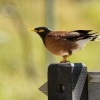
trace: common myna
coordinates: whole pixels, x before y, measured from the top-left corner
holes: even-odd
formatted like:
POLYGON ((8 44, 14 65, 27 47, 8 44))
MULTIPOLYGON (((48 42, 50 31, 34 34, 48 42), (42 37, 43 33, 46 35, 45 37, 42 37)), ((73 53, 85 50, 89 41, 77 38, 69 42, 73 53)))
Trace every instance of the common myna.
POLYGON ((46 48, 52 53, 56 55, 62 56, 63 57, 63 61, 62 59, 61 63, 65 62, 69 62, 67 61, 67 57, 68 57, 74 53, 75 52, 83 48, 87 43, 91 41, 95 41, 98 38, 100 38, 100 36, 95 34, 96 33, 88 33, 92 31, 93 30, 82 30, 66 31, 53 31, 50 29, 46 27, 38 27, 30 29, 30 31, 34 31, 35 32, 41 37, 46 48))

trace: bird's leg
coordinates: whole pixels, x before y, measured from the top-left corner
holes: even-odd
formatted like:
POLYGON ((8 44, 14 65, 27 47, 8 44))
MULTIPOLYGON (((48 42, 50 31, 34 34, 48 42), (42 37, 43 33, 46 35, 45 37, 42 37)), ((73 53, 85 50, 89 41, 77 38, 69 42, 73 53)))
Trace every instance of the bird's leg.
POLYGON ((68 54, 70 55, 65 55, 64 54, 63 59, 60 63, 70 63, 70 61, 67 61, 67 58, 72 55, 72 51, 70 50, 68 50, 68 54))
POLYGON ((60 63, 69 63, 71 61, 67 61, 67 57, 70 55, 65 55, 64 54, 63 59, 60 63))

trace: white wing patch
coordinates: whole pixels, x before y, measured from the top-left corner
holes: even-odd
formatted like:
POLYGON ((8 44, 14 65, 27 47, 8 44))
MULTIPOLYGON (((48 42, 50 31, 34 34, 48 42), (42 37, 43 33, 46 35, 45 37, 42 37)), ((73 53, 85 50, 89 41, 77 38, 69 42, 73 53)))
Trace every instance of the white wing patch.
POLYGON ((72 50, 73 53, 79 50, 84 48, 87 43, 90 42, 91 39, 86 39, 82 40, 76 41, 76 44, 79 46, 78 49, 72 50))

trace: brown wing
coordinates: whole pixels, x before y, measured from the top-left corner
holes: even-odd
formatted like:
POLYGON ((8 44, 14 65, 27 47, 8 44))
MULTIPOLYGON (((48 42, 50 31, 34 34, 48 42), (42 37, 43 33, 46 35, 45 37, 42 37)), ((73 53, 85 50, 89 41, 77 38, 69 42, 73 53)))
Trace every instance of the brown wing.
POLYGON ((64 39, 72 41, 77 41, 83 39, 87 39, 90 38, 91 39, 95 36, 94 35, 92 35, 96 33, 89 34, 88 33, 92 30, 78 30, 74 31, 53 31, 48 34, 47 37, 52 37, 56 39, 64 39), (91 38, 91 37, 92 37, 92 38, 91 38))
POLYGON ((53 31, 51 32, 46 36, 48 37, 52 37, 56 39, 68 39, 66 40, 76 39, 81 35, 77 32, 71 31, 73 32, 69 31, 53 31))

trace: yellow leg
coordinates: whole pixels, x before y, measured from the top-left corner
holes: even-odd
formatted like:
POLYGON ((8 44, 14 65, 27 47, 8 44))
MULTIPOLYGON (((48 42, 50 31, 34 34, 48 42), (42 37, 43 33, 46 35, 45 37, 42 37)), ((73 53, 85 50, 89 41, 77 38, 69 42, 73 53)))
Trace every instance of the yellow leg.
POLYGON ((70 63, 70 61, 67 61, 67 57, 70 55, 65 55, 64 54, 63 59, 60 63, 70 63))

